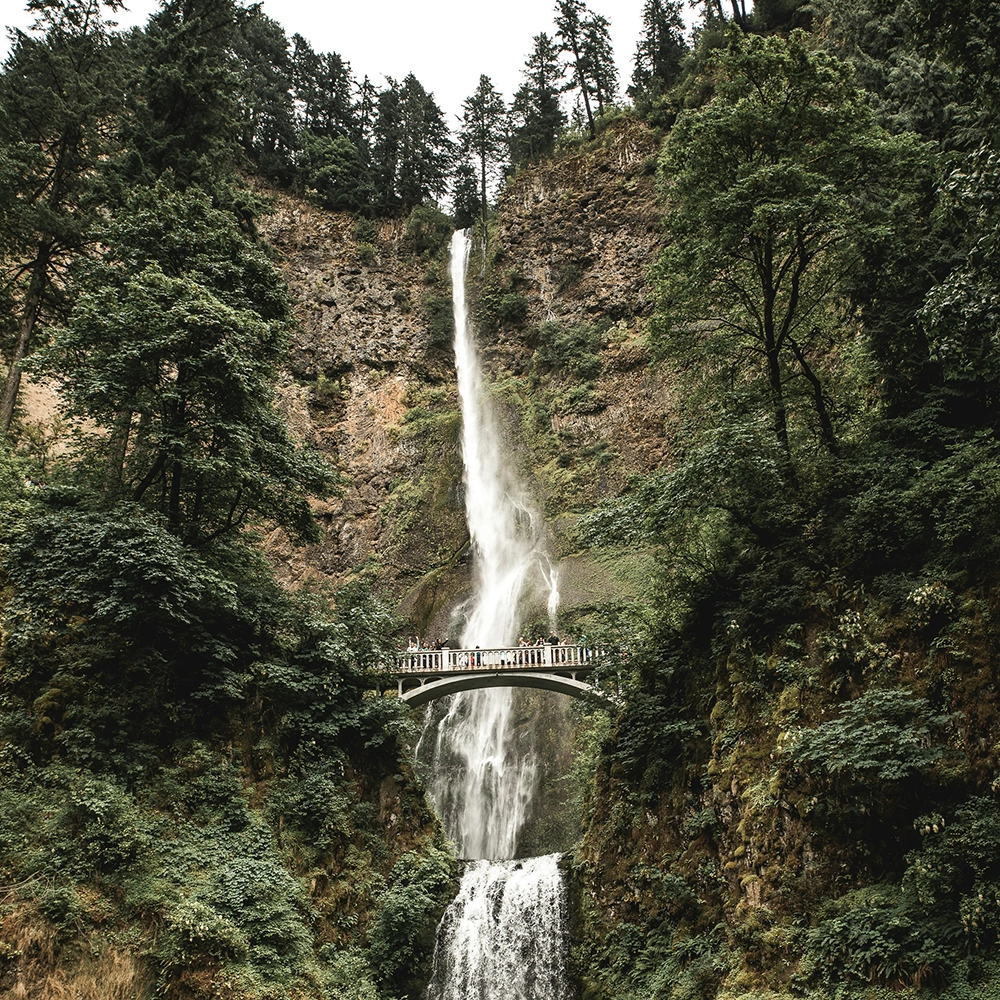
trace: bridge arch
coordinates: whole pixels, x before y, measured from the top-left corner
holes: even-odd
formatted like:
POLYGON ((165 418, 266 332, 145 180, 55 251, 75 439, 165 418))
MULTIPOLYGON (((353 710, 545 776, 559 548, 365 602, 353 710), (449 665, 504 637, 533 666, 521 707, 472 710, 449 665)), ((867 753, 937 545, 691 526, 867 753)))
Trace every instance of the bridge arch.
POLYGON ((553 691, 580 698, 587 693, 597 693, 595 688, 585 682, 572 677, 552 673, 516 670, 514 671, 492 672, 480 671, 424 680, 419 685, 400 692, 400 698, 412 707, 417 707, 437 698, 463 691, 492 687, 526 687, 553 691))
POLYGON ((526 687, 553 691, 579 698, 588 693, 602 694, 585 680, 599 663, 602 651, 596 648, 562 644, 517 647, 425 650, 412 649, 398 655, 391 676, 397 681, 399 698, 415 708, 438 698, 463 691, 492 687, 526 687))

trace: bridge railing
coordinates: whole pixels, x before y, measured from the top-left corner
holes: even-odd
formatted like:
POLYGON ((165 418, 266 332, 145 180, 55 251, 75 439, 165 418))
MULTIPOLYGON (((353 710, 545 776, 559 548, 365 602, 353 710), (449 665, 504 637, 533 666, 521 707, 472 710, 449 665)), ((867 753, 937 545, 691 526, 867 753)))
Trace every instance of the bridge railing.
POLYGON ((546 644, 540 645, 494 648, 419 650, 402 652, 397 656, 395 670, 399 672, 429 672, 455 670, 500 669, 514 667, 530 667, 556 669, 586 666, 596 666, 603 650, 587 646, 546 644))

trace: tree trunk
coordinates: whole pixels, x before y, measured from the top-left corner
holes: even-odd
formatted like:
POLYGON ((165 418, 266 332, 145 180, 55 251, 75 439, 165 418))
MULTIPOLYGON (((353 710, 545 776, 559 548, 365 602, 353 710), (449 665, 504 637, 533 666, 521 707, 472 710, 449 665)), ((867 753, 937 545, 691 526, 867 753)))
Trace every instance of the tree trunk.
POLYGON ((7 437, 12 420, 20 385, 23 364, 36 328, 47 283, 53 240, 45 237, 39 244, 35 261, 32 267, 31 277, 24 301, 15 344, 0 402, 0 437, 7 437))
POLYGON ((107 456, 105 465, 104 490, 110 493, 116 493, 120 491, 122 484, 124 462, 130 434, 132 417, 131 411, 121 411, 116 417, 108 443, 107 456))
POLYGON ((798 344, 790 337, 788 341, 803 373, 812 386, 814 404, 821 427, 821 436, 829 452, 834 456, 839 456, 839 445, 836 438, 821 381, 812 370, 798 344))

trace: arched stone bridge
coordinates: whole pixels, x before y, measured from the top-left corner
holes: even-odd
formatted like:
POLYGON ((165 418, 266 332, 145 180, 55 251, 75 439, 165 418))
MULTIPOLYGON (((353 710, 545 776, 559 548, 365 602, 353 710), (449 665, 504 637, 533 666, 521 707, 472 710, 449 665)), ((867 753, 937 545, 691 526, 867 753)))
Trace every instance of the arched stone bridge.
POLYGON ((517 686, 550 690, 576 697, 596 691, 586 680, 597 666, 602 651, 591 647, 547 644, 527 647, 425 650, 409 651, 398 656, 393 675, 397 682, 399 697, 415 708, 445 695, 479 688, 517 686))

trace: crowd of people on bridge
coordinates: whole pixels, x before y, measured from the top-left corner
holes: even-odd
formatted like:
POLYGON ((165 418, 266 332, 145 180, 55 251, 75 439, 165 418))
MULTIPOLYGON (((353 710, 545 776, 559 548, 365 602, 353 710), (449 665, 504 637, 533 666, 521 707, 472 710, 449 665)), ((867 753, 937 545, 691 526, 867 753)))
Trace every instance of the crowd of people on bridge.
MULTIPOLYGON (((522 635, 519 639, 516 647, 503 647, 510 649, 509 663, 506 659, 501 659, 499 666, 522 665, 531 665, 566 661, 566 651, 558 648, 574 645, 565 637, 561 638, 552 630, 547 637, 541 634, 532 642, 522 635), (546 647, 554 647, 547 656, 546 647)), ((422 643, 419 636, 409 636, 406 653, 416 653, 442 651, 459 647, 441 640, 428 644, 422 643)), ((459 666, 481 666, 483 662, 478 644, 474 649, 461 650, 457 661, 459 666)))

